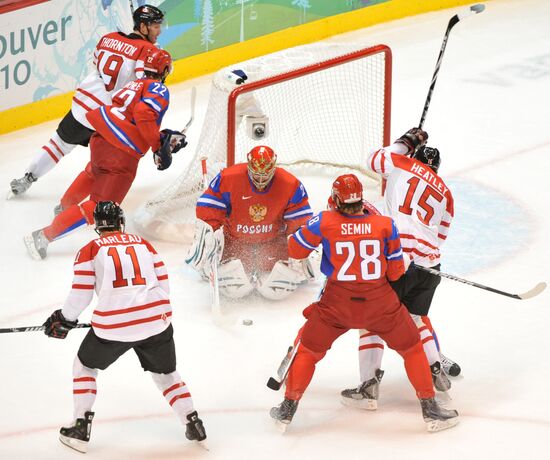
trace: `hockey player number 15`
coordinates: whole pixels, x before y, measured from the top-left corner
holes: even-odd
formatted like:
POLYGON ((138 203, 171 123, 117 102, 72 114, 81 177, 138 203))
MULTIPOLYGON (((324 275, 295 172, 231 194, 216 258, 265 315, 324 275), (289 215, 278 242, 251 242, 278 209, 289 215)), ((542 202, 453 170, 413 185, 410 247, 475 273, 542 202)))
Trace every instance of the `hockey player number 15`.
MULTIPOLYGON (((361 278, 364 281, 379 279, 381 276, 381 262, 379 258, 381 251, 379 240, 359 240, 359 250, 361 278)), ((355 261, 356 257, 356 245, 350 241, 339 242, 335 243, 336 254, 341 255, 348 254, 337 275, 338 281, 357 281, 357 275, 346 273, 355 261)))
MULTIPOLYGON (((434 208, 426 202, 431 196, 440 203, 443 199, 443 196, 428 186, 426 186, 417 203, 420 208, 425 211, 424 217, 416 210, 416 214, 419 220, 426 225, 430 225, 430 221, 434 215, 434 208)), ((413 209, 411 206, 414 195, 418 187, 420 180, 418 177, 412 177, 407 182, 409 185, 403 204, 399 207, 399 211, 408 215, 412 215, 413 209)))
MULTIPOLYGON (((123 269, 119 253, 116 247, 110 247, 107 253, 113 260, 115 271, 115 279, 112 284, 114 288, 124 287, 128 286, 128 279, 123 277, 123 269)), ((140 267, 137 255, 133 246, 127 246, 125 253, 129 256, 133 266, 134 276, 131 280, 132 285, 145 285, 146 281, 142 276, 140 267)))

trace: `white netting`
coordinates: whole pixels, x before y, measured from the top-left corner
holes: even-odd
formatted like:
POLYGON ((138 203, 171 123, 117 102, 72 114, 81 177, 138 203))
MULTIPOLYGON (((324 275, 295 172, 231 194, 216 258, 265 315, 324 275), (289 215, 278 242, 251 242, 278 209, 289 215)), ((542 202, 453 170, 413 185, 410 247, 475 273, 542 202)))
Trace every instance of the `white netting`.
POLYGON ((318 43, 289 49, 233 65, 217 72, 213 79, 209 101, 195 156, 188 169, 158 196, 144 204, 137 212, 135 221, 139 231, 155 238, 189 242, 193 235, 196 200, 204 189, 200 157, 207 157, 208 181, 227 163, 228 147, 228 104, 230 94, 237 87, 227 76, 232 69, 244 70, 249 77, 243 89, 251 83, 262 86, 267 78, 266 86, 239 94, 237 98, 234 118, 235 128, 235 163, 245 161, 247 152, 256 145, 266 144, 277 152, 279 165, 287 165, 296 174, 329 174, 335 176, 345 170, 368 176, 365 166, 366 157, 371 149, 383 145, 389 126, 385 126, 386 103, 386 79, 391 77, 385 74, 386 54, 380 51, 357 58, 357 53, 361 48, 353 44, 336 44, 318 43), (319 64, 342 56, 347 57, 337 65, 317 71, 319 64), (272 77, 285 76, 289 71, 304 70, 296 72, 297 77, 284 81, 272 81, 272 77), (266 126, 266 135, 259 139, 254 138, 252 127, 266 126))

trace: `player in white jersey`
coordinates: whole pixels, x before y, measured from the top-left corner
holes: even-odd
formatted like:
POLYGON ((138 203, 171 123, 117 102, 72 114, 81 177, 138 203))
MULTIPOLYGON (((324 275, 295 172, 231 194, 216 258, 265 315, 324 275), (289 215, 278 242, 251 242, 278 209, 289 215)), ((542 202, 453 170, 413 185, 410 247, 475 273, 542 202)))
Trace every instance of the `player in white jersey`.
MULTIPOLYGON (((427 315, 436 289, 441 277, 415 269, 415 265, 440 269, 440 247, 446 239, 454 213, 453 197, 449 188, 437 174, 440 163, 440 155, 437 149, 425 146, 429 134, 418 128, 412 128, 392 145, 372 152, 368 159, 368 167, 387 181, 384 199, 385 213, 393 218, 399 231, 404 254, 409 256, 410 266, 401 278, 391 284, 417 325, 431 369, 435 388, 441 392, 450 389, 450 382, 441 366, 441 357, 431 323, 427 315)), ((362 329, 360 333, 359 354, 361 383, 357 388, 342 391, 343 403, 373 410, 377 407, 378 387, 384 372, 380 369, 384 347, 383 341, 376 335, 362 329)))
MULTIPOLYGON (((161 32, 161 27, 164 17, 163 12, 154 6, 144 5, 135 10, 133 15, 134 31, 128 35, 121 32, 110 33, 100 38, 94 52, 94 69, 79 85, 74 93, 71 109, 60 122, 56 131, 34 156, 23 177, 11 180, 11 194, 20 195, 26 192, 34 182, 54 168, 58 162, 78 145, 88 146, 90 138, 94 131, 91 125, 86 118, 86 114, 102 105, 111 105, 111 95, 130 82, 143 76, 143 59, 151 48, 156 49, 156 41, 161 32)), ((82 182, 87 182, 87 178, 83 172, 82 182)))
POLYGON ((91 320, 92 328, 82 342, 73 365, 74 424, 60 429, 60 439, 62 443, 81 452, 86 452, 94 413, 92 409, 97 392, 96 379, 99 370, 106 369, 128 350, 133 349, 137 355, 144 371, 149 371, 158 388, 186 427, 186 439, 202 442, 206 437, 204 426, 195 409, 188 389, 176 369, 176 358, 171 321, 172 311, 169 298, 169 285, 166 267, 150 243, 138 236, 124 232, 124 215, 122 209, 112 201, 98 202, 94 212, 95 228, 100 236, 82 248, 76 256, 72 288, 62 308, 54 312, 44 323, 46 335, 64 340, 70 330, 77 325, 77 319, 92 300, 94 289, 99 299, 91 320))

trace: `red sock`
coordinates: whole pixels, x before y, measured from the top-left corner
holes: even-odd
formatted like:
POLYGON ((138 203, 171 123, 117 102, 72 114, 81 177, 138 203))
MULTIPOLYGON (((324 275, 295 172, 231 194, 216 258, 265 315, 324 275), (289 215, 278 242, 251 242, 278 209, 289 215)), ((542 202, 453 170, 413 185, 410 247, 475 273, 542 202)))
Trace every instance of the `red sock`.
POLYGON ((310 383, 314 373, 316 363, 322 359, 326 353, 313 352, 301 344, 300 344, 296 355, 290 369, 286 384, 285 399, 298 400, 300 399, 310 383))
POLYGON ((433 398, 435 394, 433 387, 432 379, 428 361, 424 352, 422 343, 419 341, 417 344, 405 351, 399 353, 403 356, 405 368, 409 379, 416 391, 417 397, 422 399, 433 398))
POLYGON ((88 163, 84 171, 81 172, 72 183, 61 198, 60 202, 63 209, 67 209, 71 206, 80 203, 91 194, 91 187, 94 179, 91 170, 91 163, 88 163))
POLYGON ((47 239, 50 241, 64 237, 81 227, 93 223, 93 212, 96 203, 90 200, 88 200, 80 206, 76 205, 73 205, 64 210, 56 216, 50 225, 44 229, 44 233, 47 239))

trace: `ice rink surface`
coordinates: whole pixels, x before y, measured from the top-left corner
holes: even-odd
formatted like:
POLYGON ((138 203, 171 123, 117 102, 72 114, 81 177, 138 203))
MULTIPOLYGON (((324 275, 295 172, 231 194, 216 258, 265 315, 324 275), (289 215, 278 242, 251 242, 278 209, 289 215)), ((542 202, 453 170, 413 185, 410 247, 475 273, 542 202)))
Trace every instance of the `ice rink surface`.
MULTIPOLYGON (((230 307, 234 319, 252 318, 254 326, 213 327, 209 312, 209 288, 181 269, 186 246, 152 241, 170 269, 179 372, 190 389, 209 436, 210 453, 184 440, 184 429, 131 352, 99 376, 92 437, 87 457, 97 459, 173 459, 177 458, 232 459, 391 459, 550 458, 548 447, 550 434, 549 291, 529 301, 518 301, 446 280, 442 281, 430 313, 445 353, 460 363, 464 375, 453 381, 451 405, 460 411, 461 421, 455 429, 428 435, 412 387, 407 380, 398 355, 386 351, 378 412, 361 412, 340 405, 339 391, 358 383, 356 332, 341 337, 322 361, 286 435, 279 434, 267 412, 283 398, 265 387, 302 322, 301 311, 319 292, 320 281, 301 290, 285 302, 277 303, 255 299, 230 307)), ((443 253, 443 270, 504 290, 521 293, 541 281, 549 281, 549 250, 550 96, 550 2, 543 0, 495 0, 486 3, 486 11, 457 25, 451 35, 425 127, 442 154, 441 175, 454 191, 456 218, 443 253)), ((64 342, 48 339, 41 333, 3 334, 0 338, 0 459, 68 459, 80 456, 58 442, 58 429, 72 417, 72 361, 85 332, 75 329, 64 342)), ((22 242, 23 235, 49 224, 55 204, 70 181, 86 163, 89 151, 79 148, 21 198, 0 202, 1 303, 0 327, 39 325, 62 303, 71 286, 73 258, 79 248, 96 235, 89 229, 52 244, 46 261, 31 261, 22 242)), ((389 44, 394 55, 392 138, 397 137, 418 122, 447 22, 456 10, 447 10, 410 18, 335 37, 330 40, 389 44)), ((7 193, 10 179, 20 177, 33 154, 48 138, 58 120, 0 137, 0 183, 7 193)), ((209 88, 209 76, 170 87, 173 102, 162 126, 176 128, 188 120, 188 88, 198 86, 198 118, 189 133, 190 144, 180 155, 191 155, 202 125, 209 88)), ((128 216, 180 173, 185 159, 179 155, 169 171, 157 172, 149 156, 142 161, 137 179, 124 204, 128 216)), ((325 203, 330 190, 303 178, 317 210, 325 203)), ((90 320, 91 307, 80 320, 90 320)))

